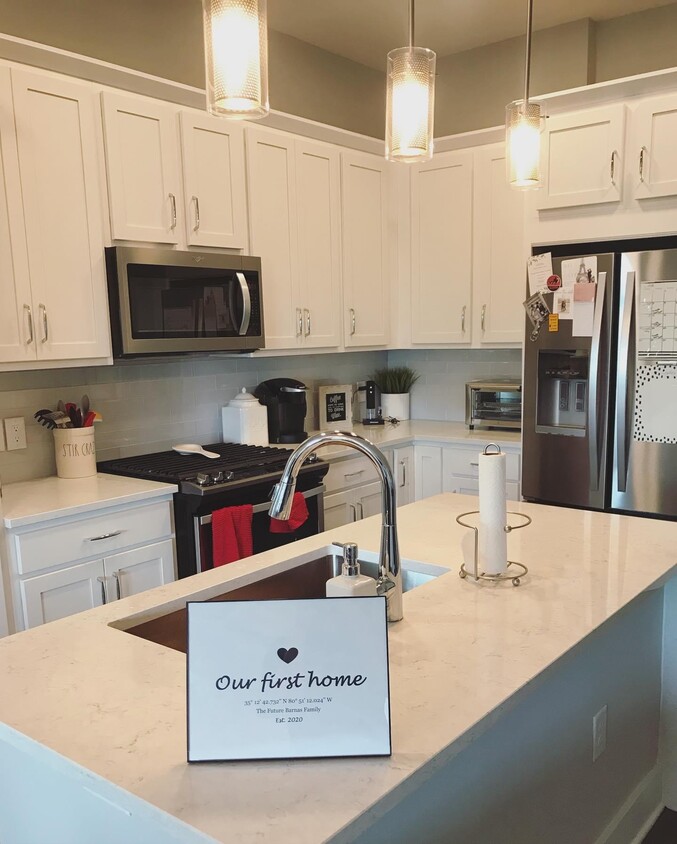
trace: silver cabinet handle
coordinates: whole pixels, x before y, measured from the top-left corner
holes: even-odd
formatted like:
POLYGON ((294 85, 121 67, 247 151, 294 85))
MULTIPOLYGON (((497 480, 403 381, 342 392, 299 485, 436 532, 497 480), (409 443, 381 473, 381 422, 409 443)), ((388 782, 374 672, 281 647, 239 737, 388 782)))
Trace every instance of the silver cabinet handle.
POLYGON ((305 336, 309 336, 311 332, 311 314, 309 309, 304 309, 305 321, 306 328, 305 331, 305 336))
POLYGON ((639 174, 640 182, 645 182, 644 176, 645 156, 648 152, 647 147, 643 145, 640 152, 639 161, 639 174))
POLYGON ((118 571, 113 572, 113 576, 115 580, 117 601, 122 598, 121 589, 121 580, 120 576, 122 572, 118 571))
POLYGON ((351 325, 350 336, 354 336, 356 332, 356 314, 354 309, 350 308, 351 325))
POLYGON ((91 542, 96 542, 106 540, 120 535, 124 531, 119 530, 89 538, 84 541, 91 542))
POLYGON ((350 509, 351 508, 353 516, 352 521, 355 522, 357 521, 357 510, 356 505, 352 504, 349 504, 350 509))
POLYGON ((611 154, 610 165, 610 177, 611 183, 614 187, 616 184, 615 176, 616 168, 616 159, 618 155, 617 150, 613 150, 611 154))
POLYGON ((618 383, 616 401, 616 418, 617 482, 618 492, 626 492, 627 486, 628 464, 628 432, 630 427, 628 423, 628 415, 634 412, 628 397, 629 385, 633 383, 634 375, 634 350, 632 340, 636 276, 635 271, 627 272, 624 288, 622 292, 622 312, 618 343, 618 383))
POLYGON ((46 306, 43 304, 39 304, 39 312, 41 315, 43 332, 43 336, 41 341, 43 344, 47 342, 49 338, 49 330, 47 312, 46 306))
POLYGON ((104 605, 107 604, 106 583, 106 578, 103 576, 98 576, 97 579, 101 586, 101 590, 102 602, 104 605))
POLYGON ((605 306, 606 272, 599 272, 594 313, 594 318, 589 367, 588 421, 589 466, 590 484, 590 489, 593 493, 599 490, 600 470, 598 448, 598 430, 597 395, 599 376, 602 323, 605 306))
POLYGON ((485 303, 482 307, 481 312, 481 329, 483 333, 485 330, 485 320, 487 307, 485 303))
POLYGON ((359 476, 363 474, 365 470, 361 470, 349 473, 344 473, 344 478, 348 479, 349 478, 359 476))
POLYGON ((465 333, 466 329, 466 308, 465 304, 462 308, 461 313, 461 329, 462 333, 465 333))
POLYGON ((192 198, 192 202, 194 203, 195 211, 195 220, 193 228, 193 231, 198 231, 200 227, 200 218, 199 201, 198 197, 194 195, 192 198))
POLYGON ((479 466, 479 463, 477 462, 470 462, 470 466, 477 467, 479 466))
POLYGON ((406 486, 407 479, 406 478, 406 461, 404 460, 400 460, 399 463, 402 468, 402 481, 400 484, 400 488, 402 488, 406 486))
POLYGON ((169 193, 169 197, 171 205, 171 217, 172 221, 170 227, 172 230, 176 228, 177 222, 177 212, 176 197, 174 193, 169 193))
POLYGON ((296 336, 299 337, 303 336, 303 316, 301 308, 296 308, 296 312, 297 326, 296 336))
POLYGON ((30 305, 24 303, 23 308, 27 315, 28 322, 29 336, 26 345, 31 345, 34 341, 34 329, 33 324, 32 311, 30 305))
POLYGON ((243 300, 243 311, 241 324, 238 332, 240 336, 246 335, 251 321, 251 297, 248 284, 244 275, 240 272, 236 272, 236 277, 239 284, 243 300))

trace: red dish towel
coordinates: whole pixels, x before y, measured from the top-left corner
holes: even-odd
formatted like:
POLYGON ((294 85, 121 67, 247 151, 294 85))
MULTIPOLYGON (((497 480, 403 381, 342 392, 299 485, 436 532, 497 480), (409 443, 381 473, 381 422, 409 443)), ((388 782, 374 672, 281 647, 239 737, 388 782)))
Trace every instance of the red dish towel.
POLYGON ((213 512, 212 521, 213 567, 221 566, 244 558, 252 555, 253 551, 252 523, 253 509, 252 505, 241 505, 243 506, 227 507, 213 512))
POLYGON ((296 492, 293 497, 292 508, 290 518, 288 521, 270 518, 270 533, 292 533, 304 524, 309 517, 309 513, 305 498, 302 493, 296 492))

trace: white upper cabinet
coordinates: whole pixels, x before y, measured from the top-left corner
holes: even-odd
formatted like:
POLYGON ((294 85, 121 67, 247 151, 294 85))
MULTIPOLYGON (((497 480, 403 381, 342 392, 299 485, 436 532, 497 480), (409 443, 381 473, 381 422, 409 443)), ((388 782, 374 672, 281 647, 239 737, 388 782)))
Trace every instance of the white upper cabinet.
POLYGON ((209 116, 195 111, 183 110, 180 115, 184 185, 184 216, 186 223, 186 240, 189 245, 241 249, 247 249, 246 203, 244 166, 244 129, 239 123, 209 116))
POLYGON ((9 67, 0 67, 0 304, 0 362, 15 362, 35 360, 37 356, 32 309, 32 302, 27 258, 16 138, 12 99, 10 72, 9 67))
POLYGON ((300 294, 303 328, 303 345, 307 347, 335 347, 340 345, 340 288, 341 282, 340 259, 340 167, 338 150, 328 145, 296 140, 296 184, 297 188, 300 294))
POLYGON ((416 167, 412 172, 412 287, 411 292, 412 342, 423 344, 469 343, 471 338, 472 245, 473 203, 473 153, 469 150, 438 153, 431 162, 416 167))
POLYGON ((622 192, 626 107, 621 103, 578 112, 553 116, 547 119, 542 141, 542 171, 545 185, 538 193, 538 207, 543 210, 621 201, 622 192))
POLYGON ((112 234, 113 239, 175 244, 179 241, 179 228, 181 224, 179 150, 176 110, 173 106, 154 100, 110 93, 102 93, 107 168, 112 234))
POLYGON ((344 294, 344 340, 346 346, 387 346, 390 333, 389 301, 391 286, 388 270, 387 229, 387 167, 384 159, 367 153, 343 152, 342 157, 342 215, 344 294))
POLYGON ((96 93, 91 86, 60 77, 12 68, 12 84, 32 302, 33 330, 38 359, 49 360, 100 358, 110 355, 101 194, 100 190, 97 124, 99 115, 96 93))
POLYGON ((644 101, 638 106, 633 115, 633 144, 631 150, 631 167, 630 171, 633 175, 634 197, 640 199, 677 195, 677 94, 665 96, 644 101))
POLYGON ((506 176, 505 145, 501 143, 479 148, 475 152, 473 260, 474 293, 473 316, 474 335, 480 344, 520 343, 523 339, 524 325, 525 272, 527 252, 525 238, 525 192, 510 188, 506 176))
POLYGON ((246 132, 250 235, 250 246, 252 254, 261 258, 266 348, 277 349, 295 348, 300 345, 303 332, 303 318, 299 285, 294 140, 290 137, 263 129, 248 128, 246 132))

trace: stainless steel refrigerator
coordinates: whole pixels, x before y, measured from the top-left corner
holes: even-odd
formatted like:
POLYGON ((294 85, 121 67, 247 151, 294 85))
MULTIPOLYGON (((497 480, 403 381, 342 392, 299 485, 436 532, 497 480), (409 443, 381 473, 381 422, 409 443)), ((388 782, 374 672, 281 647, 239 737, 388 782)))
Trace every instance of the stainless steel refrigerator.
POLYGON ((585 508, 645 514, 677 518, 677 238, 656 238, 631 241, 536 247, 533 254, 552 253, 553 272, 564 284, 556 291, 542 294, 549 312, 558 313, 557 321, 542 312, 537 330, 527 316, 524 355, 522 493, 527 500, 585 508))

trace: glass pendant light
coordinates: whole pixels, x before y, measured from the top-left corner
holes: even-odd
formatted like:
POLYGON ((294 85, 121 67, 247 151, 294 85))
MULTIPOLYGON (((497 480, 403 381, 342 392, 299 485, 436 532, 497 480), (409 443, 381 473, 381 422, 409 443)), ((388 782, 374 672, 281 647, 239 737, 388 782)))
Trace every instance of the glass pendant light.
POLYGON ((205 49, 207 108, 212 115, 253 120, 269 114, 268 88, 268 55, 267 10, 266 0, 202 0, 205 49))
POLYGON ((414 46, 414 0, 409 1, 409 46, 389 51, 387 58, 386 148, 386 158, 391 161, 414 162, 429 160, 433 154, 434 94, 436 55, 432 50, 414 46))
POLYGON ((541 104, 529 99, 531 57, 533 0, 528 0, 524 98, 506 105, 506 151, 507 175, 510 186, 520 189, 537 188, 541 185, 540 162, 541 134, 545 118, 544 110, 541 104))

